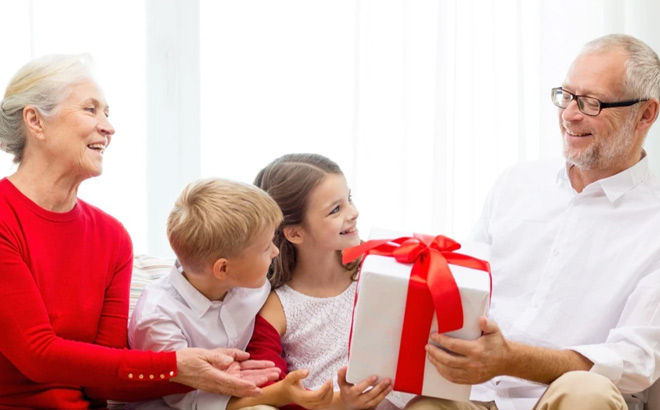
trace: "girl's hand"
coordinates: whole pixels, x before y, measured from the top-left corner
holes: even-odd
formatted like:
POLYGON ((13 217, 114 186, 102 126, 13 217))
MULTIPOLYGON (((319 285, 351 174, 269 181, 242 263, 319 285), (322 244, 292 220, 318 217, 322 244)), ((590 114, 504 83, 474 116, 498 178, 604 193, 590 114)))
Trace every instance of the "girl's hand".
POLYGON ((345 366, 338 370, 338 382, 340 389, 340 395, 344 408, 349 410, 358 409, 375 409, 378 405, 392 390, 392 384, 390 379, 386 378, 378 382, 378 376, 371 376, 359 383, 355 384, 351 384, 346 381, 346 377, 347 367, 345 366), (367 390, 370 386, 372 389, 367 390))
POLYGON ((309 375, 309 370, 305 369, 300 369, 295 371, 288 373, 286 377, 280 382, 290 401, 308 409, 315 409, 327 407, 331 404, 333 397, 333 385, 331 380, 327 380, 318 390, 308 390, 303 387, 300 381, 309 375))

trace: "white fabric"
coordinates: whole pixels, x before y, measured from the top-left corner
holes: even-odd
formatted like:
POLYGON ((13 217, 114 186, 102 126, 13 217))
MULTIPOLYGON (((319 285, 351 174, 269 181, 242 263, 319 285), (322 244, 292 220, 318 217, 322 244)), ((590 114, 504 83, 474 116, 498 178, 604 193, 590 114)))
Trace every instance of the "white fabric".
POLYGON ((286 330, 281 339, 288 370, 309 369, 310 373, 308 377, 302 380, 303 387, 314 389, 319 388, 327 379, 332 379, 336 390, 338 388, 336 371, 347 363, 348 345, 351 319, 356 287, 356 282, 353 282, 346 290, 337 296, 325 298, 312 297, 298 292, 287 285, 281 287, 275 290, 282 304, 286 320, 286 330))
MULTIPOLYGON (((493 284, 491 315, 499 324, 506 337, 519 342, 553 348, 571 348, 596 363, 591 370, 607 377, 624 393, 636 393, 645 389, 660 376, 660 222, 660 183, 648 170, 648 159, 644 158, 628 170, 589 185, 579 194, 572 188, 564 164, 550 161, 518 165, 507 172, 497 181, 485 205, 482 217, 473 231, 471 239, 490 243, 493 284)), ((473 389, 472 400, 495 400, 500 410, 531 409, 546 386, 507 377, 498 377, 473 389)))
MULTIPOLYGON (((189 283, 176 267, 172 267, 170 274, 146 286, 129 321, 129 346, 136 349, 160 351, 167 350, 177 350, 188 347, 196 347, 210 349, 219 347, 245 349, 254 329, 255 316, 261 308, 271 290, 268 281, 259 289, 234 288, 229 291, 223 301, 210 301, 189 283)), ((197 390, 186 394, 166 396, 163 400, 157 400, 141 403, 138 407, 142 409, 160 408, 169 406, 180 409, 224 409, 230 397, 217 395, 197 390)))
MULTIPOLYGON (((310 375, 302 381, 303 386, 310 389, 316 389, 329 379, 333 379, 334 389, 338 391, 337 372, 342 366, 347 365, 349 335, 357 281, 353 282, 345 291, 335 297, 323 298, 312 297, 301 293, 286 285, 275 290, 282 304, 286 320, 286 330, 281 340, 285 359, 289 371, 300 369, 309 369, 310 375)), ((378 410, 402 408, 410 398, 409 395, 393 392, 378 406, 378 410)))

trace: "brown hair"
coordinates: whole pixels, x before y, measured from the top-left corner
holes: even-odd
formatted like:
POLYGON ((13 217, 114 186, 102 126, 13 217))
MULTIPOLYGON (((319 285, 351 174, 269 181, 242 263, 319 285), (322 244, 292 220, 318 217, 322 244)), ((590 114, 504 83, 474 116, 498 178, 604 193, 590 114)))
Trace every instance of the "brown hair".
POLYGON ((282 215, 278 206, 272 198, 262 190, 248 184, 217 178, 197 180, 187 185, 182 192, 168 218, 167 225, 167 234, 172 248, 184 269, 193 272, 202 272, 218 259, 222 257, 232 257, 240 254, 254 237, 265 229, 278 226, 282 220, 282 215))
MULTIPOLYGON (((283 227, 302 224, 307 206, 310 192, 329 174, 335 174, 344 175, 336 163, 321 155, 315 154, 288 154, 274 160, 258 173, 255 179, 254 184, 268 193, 278 204, 283 214, 283 221, 275 233, 274 243, 279 249, 279 256, 275 258, 268 275, 272 287, 277 288, 288 282, 291 278, 297 262, 297 252, 295 246, 286 239, 283 232, 283 227)), ((360 261, 356 261, 344 266, 349 271, 355 271, 360 261)), ((341 252, 338 252, 339 263, 341 263, 341 252)))

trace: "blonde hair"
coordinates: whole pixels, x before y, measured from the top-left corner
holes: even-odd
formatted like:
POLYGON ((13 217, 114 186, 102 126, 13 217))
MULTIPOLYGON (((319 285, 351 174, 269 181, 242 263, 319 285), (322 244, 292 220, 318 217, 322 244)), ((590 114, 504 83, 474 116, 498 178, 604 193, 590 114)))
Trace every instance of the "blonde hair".
POLYGON ((282 214, 279 207, 271 197, 262 190, 251 185, 219 178, 210 178, 196 181, 187 185, 176 202, 167 220, 167 234, 171 246, 183 268, 193 272, 202 272, 218 259, 223 257, 227 258, 239 255, 254 237, 268 227, 276 228, 282 220, 282 214))
POLYGON ((13 163, 20 163, 23 157, 26 140, 26 131, 23 120, 23 111, 26 106, 31 105, 36 107, 40 114, 46 117, 54 115, 60 103, 67 98, 74 86, 87 81, 96 83, 93 77, 91 67, 91 57, 88 53, 78 55, 51 55, 38 58, 24 65, 14 76, 10 81, 0 105, 0 149, 14 156, 13 163))

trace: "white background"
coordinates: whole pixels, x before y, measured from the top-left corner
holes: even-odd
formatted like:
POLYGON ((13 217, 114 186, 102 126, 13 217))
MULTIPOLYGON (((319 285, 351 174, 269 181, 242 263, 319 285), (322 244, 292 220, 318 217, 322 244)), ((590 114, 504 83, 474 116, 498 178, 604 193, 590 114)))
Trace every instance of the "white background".
MULTIPOLYGON (((91 53, 111 110, 111 120, 117 132, 105 158, 104 175, 82 184, 79 196, 109 212, 125 224, 133 239, 136 253, 170 256, 164 230, 165 219, 182 186, 197 177, 218 176, 250 182, 260 168, 277 156, 290 152, 318 152, 338 162, 347 176, 361 213, 360 224, 363 238, 371 226, 449 235, 460 239, 469 233, 491 184, 501 171, 516 162, 562 155, 555 109, 550 102, 549 89, 561 84, 566 69, 585 41, 615 31, 633 34, 660 51, 660 32, 654 17, 660 15, 660 2, 649 0, 501 0, 497 1, 461 0, 314 0, 118 0, 112 1, 68 0, 0 0, 0 38, 4 39, 0 68, 0 81, 3 91, 11 76, 30 58, 53 53, 91 53)), ((660 175, 660 125, 650 132, 646 146, 653 167, 660 175)), ((0 152, 0 178, 13 171, 10 156, 0 152)))

